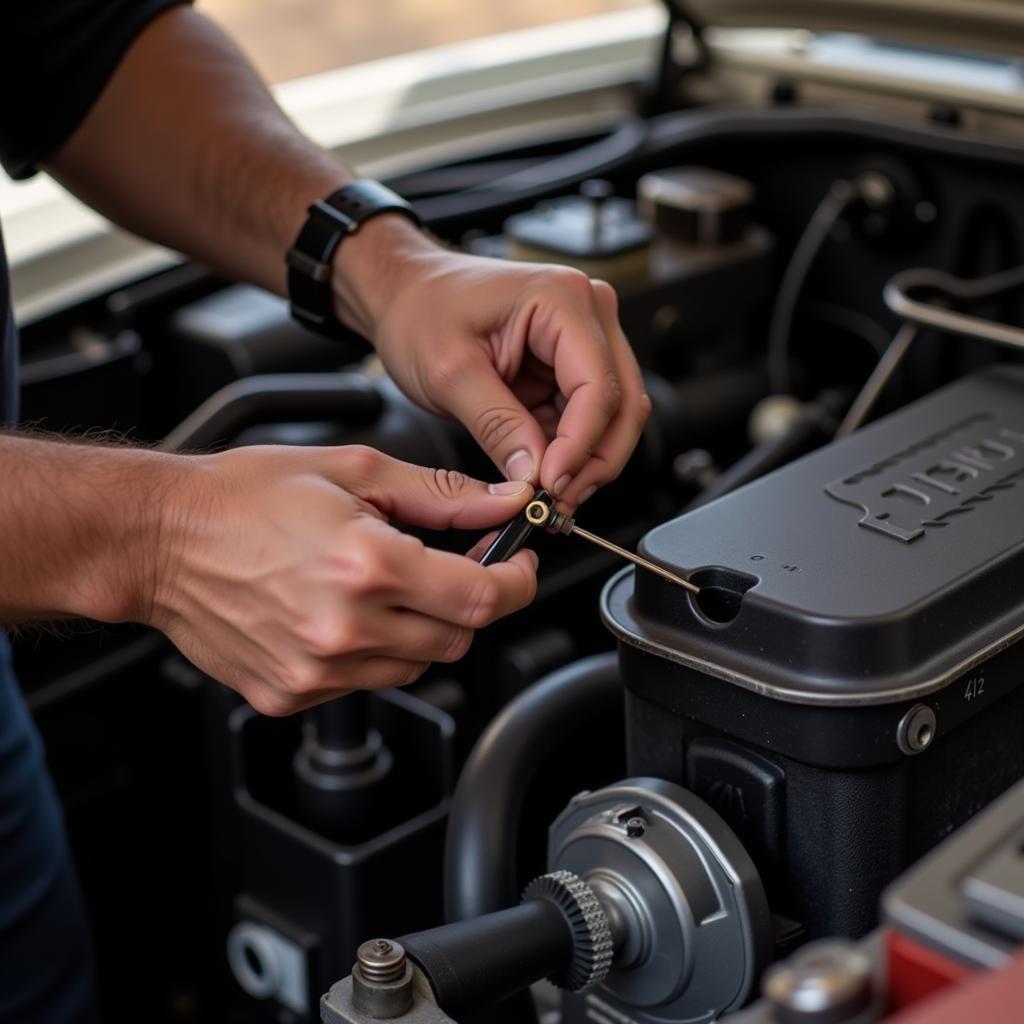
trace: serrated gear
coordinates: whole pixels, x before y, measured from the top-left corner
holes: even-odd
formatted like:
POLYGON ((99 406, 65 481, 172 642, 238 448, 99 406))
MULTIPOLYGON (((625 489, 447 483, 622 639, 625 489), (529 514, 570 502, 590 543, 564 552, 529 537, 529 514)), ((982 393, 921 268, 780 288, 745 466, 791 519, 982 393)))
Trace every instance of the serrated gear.
POLYGON ((609 972, 614 956, 613 940, 607 916, 595 893, 587 883, 572 872, 560 870, 536 878, 524 890, 523 901, 542 899, 554 904, 564 915, 571 928, 574 950, 572 961, 566 970, 549 978, 552 983, 569 991, 578 992, 592 988, 601 982, 609 972))

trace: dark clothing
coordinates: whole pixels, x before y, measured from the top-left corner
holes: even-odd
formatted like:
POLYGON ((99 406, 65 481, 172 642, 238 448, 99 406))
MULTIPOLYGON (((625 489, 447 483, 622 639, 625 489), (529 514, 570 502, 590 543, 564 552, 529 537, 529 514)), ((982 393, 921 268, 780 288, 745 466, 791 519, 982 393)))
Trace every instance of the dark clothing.
MULTIPOLYGON (((11 178, 26 178, 74 132, 99 95, 134 39, 159 13, 185 0, 36 0, 32 3, 0 2, 0 162, 11 178)), ((0 237, 0 423, 16 418, 13 404, 16 387, 17 344, 10 307, 6 261, 0 237)))
POLYGON ((137 35, 158 13, 182 0, 35 0, 29 4, 9 1, 0 6, 0 159, 11 178, 24 178, 33 174, 37 165, 65 142, 89 110, 137 35))
MULTIPOLYGON (((60 806, 45 766, 42 744, 29 715, 12 670, 8 645, 0 630, 0 1024, 88 1024, 96 1019, 90 940, 64 829, 60 806)), ((137 34, 160 12, 182 0, 36 0, 32 3, 5 2, 0 5, 0 162, 13 178, 27 177, 72 134, 99 95, 137 34)), ((0 426, 17 420, 18 342, 11 309, 7 265, 0 236, 0 426)))
MULTIPOLYGON (((184 0, 36 0, 32 4, 8 2, 0 5, 0 162, 12 178, 26 178, 35 173, 36 167, 68 139, 100 94, 135 37, 158 14, 184 0)), ((16 385, 17 346, 9 300, 6 260, 0 237, 0 423, 16 418, 13 404, 16 385)))
POLYGON ((32 723, 12 671, 6 639, 0 636, 0 1022, 39 1024, 91 1024, 96 1018, 90 938, 64 831, 61 809, 45 766, 42 744, 32 723))

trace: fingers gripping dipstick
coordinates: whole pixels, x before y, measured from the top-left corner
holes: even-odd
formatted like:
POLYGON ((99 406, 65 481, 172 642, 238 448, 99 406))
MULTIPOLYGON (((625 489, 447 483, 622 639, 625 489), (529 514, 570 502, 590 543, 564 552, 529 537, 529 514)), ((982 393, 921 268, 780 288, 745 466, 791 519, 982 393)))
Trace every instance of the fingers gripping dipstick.
POLYGON ((484 565, 506 560, 521 548, 534 528, 545 528, 552 532, 578 536, 611 552, 657 575, 662 578, 694 593, 700 593, 700 588, 687 580, 637 555, 577 526, 573 518, 558 512, 550 495, 541 490, 532 501, 528 503, 523 513, 506 526, 488 549, 481 560, 484 565))

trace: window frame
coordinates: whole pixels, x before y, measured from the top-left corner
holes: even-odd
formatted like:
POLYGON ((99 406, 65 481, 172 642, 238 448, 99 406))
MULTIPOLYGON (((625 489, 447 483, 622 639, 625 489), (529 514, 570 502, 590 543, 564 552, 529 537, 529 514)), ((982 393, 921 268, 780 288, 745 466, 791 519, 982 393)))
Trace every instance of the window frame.
MULTIPOLYGON (((664 10, 652 5, 400 55, 276 85, 272 90, 284 109, 306 134, 370 176, 382 177, 492 149, 610 125, 635 105, 636 87, 653 75, 666 21, 664 10)), ((181 256, 125 233, 80 203, 43 174, 26 183, 0 182, 0 198, 16 319, 24 327, 70 306, 184 262, 181 256)))

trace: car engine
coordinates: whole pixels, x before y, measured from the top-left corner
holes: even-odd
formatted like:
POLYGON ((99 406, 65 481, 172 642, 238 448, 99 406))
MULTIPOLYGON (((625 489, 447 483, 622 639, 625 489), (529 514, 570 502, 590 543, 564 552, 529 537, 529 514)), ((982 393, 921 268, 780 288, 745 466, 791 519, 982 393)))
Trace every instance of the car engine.
MULTIPOLYGON (((541 560, 540 591, 532 607, 485 630, 463 662, 435 667, 407 690, 354 694, 290 719, 264 718, 188 664, 158 635, 128 626, 21 636, 16 665, 49 751, 97 936, 105 1013, 110 1021, 426 1022, 676 1024, 718 1020, 807 1024, 879 1021, 986 969, 1010 969, 1024 942, 1024 672, 1024 367, 1024 148, 1012 136, 966 128, 957 108, 936 101, 914 116, 803 102, 798 81, 766 80, 763 103, 702 99, 717 69, 666 58, 645 110, 600 133, 572 134, 405 173, 389 181, 448 243, 497 258, 567 263, 616 285, 622 324, 640 359, 655 410, 630 466, 578 511, 579 524, 699 586, 697 595, 571 536, 523 527, 541 560)), ((85 302, 25 329, 24 416, 53 429, 122 430, 175 451, 248 444, 367 444, 404 460, 493 478, 493 470, 464 429, 414 406, 386 377, 358 337, 333 343, 302 332, 278 300, 187 265, 85 302)), ((424 535, 433 545, 465 551, 475 537, 424 535)))

